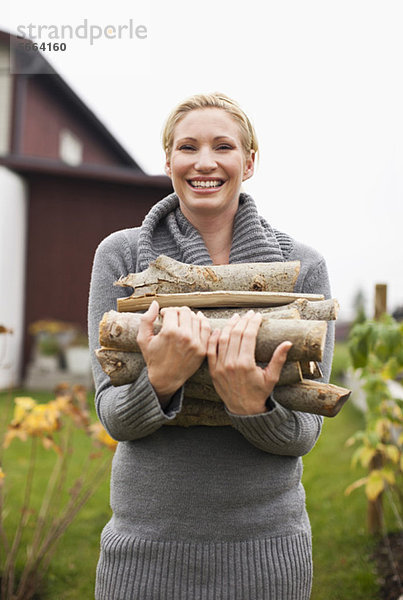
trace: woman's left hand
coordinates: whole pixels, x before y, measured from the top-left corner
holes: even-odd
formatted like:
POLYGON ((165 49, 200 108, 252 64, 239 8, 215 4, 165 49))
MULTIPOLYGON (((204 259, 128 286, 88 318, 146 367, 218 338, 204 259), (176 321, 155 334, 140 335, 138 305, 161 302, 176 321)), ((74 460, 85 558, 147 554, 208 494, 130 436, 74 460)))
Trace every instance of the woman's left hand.
POLYGON ((239 415, 252 415, 266 412, 266 402, 278 381, 289 350, 292 345, 291 342, 283 342, 276 349, 268 365, 263 369, 256 365, 255 356, 256 337, 262 320, 262 314, 249 311, 245 316, 234 315, 222 330, 214 330, 210 337, 207 350, 208 364, 214 387, 230 412, 239 415))

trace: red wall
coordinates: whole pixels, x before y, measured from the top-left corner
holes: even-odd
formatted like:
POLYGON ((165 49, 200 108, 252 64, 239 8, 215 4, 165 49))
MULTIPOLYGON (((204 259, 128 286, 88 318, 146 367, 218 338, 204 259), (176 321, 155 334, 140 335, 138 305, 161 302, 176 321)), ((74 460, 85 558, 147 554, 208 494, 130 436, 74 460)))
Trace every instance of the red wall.
POLYGON ((27 88, 25 92, 25 103, 23 115, 23 135, 22 146, 20 150, 21 154, 55 159, 59 159, 59 134, 62 129, 67 128, 78 137, 83 145, 83 163, 94 164, 123 165, 122 159, 118 157, 101 137, 82 116, 66 97, 60 93, 57 89, 45 84, 46 76, 27 78, 27 88))
MULTIPOLYGON (((80 324, 86 329, 89 284, 93 258, 96 247, 105 236, 116 230, 140 225, 144 216, 154 204, 172 190, 166 189, 109 183, 41 175, 29 175, 29 201, 25 323, 26 327, 35 320, 43 318, 52 318, 80 324)), ((30 338, 26 338, 24 364, 28 361, 30 338)))

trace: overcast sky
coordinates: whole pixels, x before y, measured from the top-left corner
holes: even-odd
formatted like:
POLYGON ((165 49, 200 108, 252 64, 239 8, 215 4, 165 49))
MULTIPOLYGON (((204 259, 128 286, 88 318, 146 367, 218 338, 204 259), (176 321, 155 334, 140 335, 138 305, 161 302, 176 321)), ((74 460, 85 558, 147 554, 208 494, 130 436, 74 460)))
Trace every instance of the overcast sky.
POLYGON ((260 162, 253 178, 245 184, 245 190, 253 195, 261 214, 274 226, 317 248, 327 259, 334 296, 342 303, 341 317, 349 317, 354 295, 361 289, 366 296, 368 312, 372 314, 374 283, 388 283, 388 309, 403 303, 403 35, 403 1, 339 0, 278 0, 274 1, 204 0, 198 4, 183 0, 139 2, 122 0, 102 6, 99 2, 63 3, 21 0, 1 7, 0 28, 16 33, 18 28, 32 24, 37 34, 40 25, 56 26, 42 31, 41 41, 56 41, 46 36, 64 25, 87 26, 87 39, 65 37, 65 52, 45 51, 44 55, 148 174, 162 174, 164 158, 160 143, 161 126, 169 110, 186 96, 199 92, 222 91, 238 100, 255 124, 260 144, 260 162), (113 28, 90 44, 90 25, 104 29, 109 25, 113 28), (129 32, 142 24, 137 36, 129 32))

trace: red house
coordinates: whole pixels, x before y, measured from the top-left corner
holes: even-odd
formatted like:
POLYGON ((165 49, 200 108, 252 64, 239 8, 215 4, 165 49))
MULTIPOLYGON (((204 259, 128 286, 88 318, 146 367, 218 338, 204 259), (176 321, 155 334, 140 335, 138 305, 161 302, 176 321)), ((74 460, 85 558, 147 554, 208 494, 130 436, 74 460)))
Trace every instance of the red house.
MULTIPOLYGON (((1 287, 0 322, 14 329, 8 371, 0 372, 0 386, 18 383, 19 364, 25 365, 29 356, 30 338, 27 333, 27 326, 36 320, 50 317, 86 326, 88 290, 93 254, 100 240, 112 231, 141 224, 143 217, 153 204, 172 191, 170 180, 165 176, 148 176, 58 74, 40 74, 36 63, 34 72, 10 73, 10 42, 17 41, 10 34, 0 31, 0 224, 0 253, 7 256, 9 260, 0 260, 0 283, 1 287)), ((40 57, 45 71, 49 65, 40 57)))

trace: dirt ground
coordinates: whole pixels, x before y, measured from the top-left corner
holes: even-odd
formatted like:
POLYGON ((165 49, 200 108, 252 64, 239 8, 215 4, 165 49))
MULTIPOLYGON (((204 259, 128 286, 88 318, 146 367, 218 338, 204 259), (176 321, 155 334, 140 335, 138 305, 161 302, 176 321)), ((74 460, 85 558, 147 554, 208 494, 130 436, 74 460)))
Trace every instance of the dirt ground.
POLYGON ((380 600, 403 600, 403 530, 389 534, 381 539, 378 544, 373 557, 377 567, 378 579, 381 589, 380 600))

